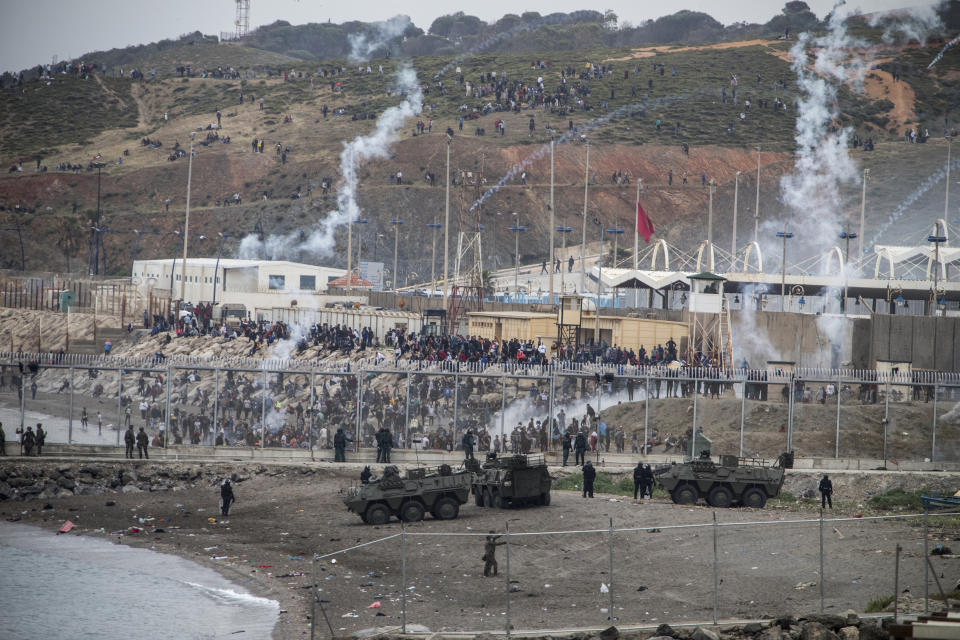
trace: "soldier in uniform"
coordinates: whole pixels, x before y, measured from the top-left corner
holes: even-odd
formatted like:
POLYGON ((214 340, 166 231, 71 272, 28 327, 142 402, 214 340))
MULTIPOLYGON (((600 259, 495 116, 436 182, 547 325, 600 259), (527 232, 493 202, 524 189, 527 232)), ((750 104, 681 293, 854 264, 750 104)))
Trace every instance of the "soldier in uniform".
POLYGON ((231 503, 235 502, 235 498, 230 481, 227 478, 223 483, 221 487, 221 515, 228 516, 231 503))
POLYGON ((376 435, 376 440, 378 447, 378 453, 377 462, 390 464, 390 452, 393 444, 391 432, 385 426, 380 428, 376 435))
POLYGON ((596 476, 596 470, 588 459, 583 466, 583 498, 589 497, 594 498, 594 483, 596 476))
POLYGON ((495 555, 496 547, 506 544, 503 542, 496 542, 501 535, 496 535, 494 531, 489 531, 490 535, 487 535, 484 547, 484 554, 482 558, 485 562, 484 569, 484 577, 497 576, 498 572, 498 567, 495 555))
POLYGON ((571 434, 565 433, 562 437, 562 466, 567 466, 568 459, 571 448, 571 434))
POLYGON ((35 435, 31 427, 28 426, 26 431, 22 437, 22 441, 23 455, 28 456, 32 456, 35 443, 35 435))
POLYGON ((464 435, 462 439, 462 444, 463 446, 465 459, 473 459, 474 457, 473 453, 474 445, 474 437, 472 431, 472 429, 468 429, 464 435))
POLYGON ((42 452, 42 448, 45 442, 46 432, 42 428, 42 424, 38 422, 37 426, 36 439, 36 454, 39 458, 42 452))
POLYGON ((638 462, 637 466, 633 469, 634 495, 634 501, 637 501, 639 492, 642 498, 643 494, 639 491, 644 487, 643 483, 644 481, 643 472, 644 471, 642 462, 638 462))
POLYGON ((125 454, 125 458, 133 459, 135 440, 136 440, 132 425, 129 425, 125 433, 124 438, 126 449, 125 454))
POLYGON ((643 469, 642 473, 641 494, 641 498, 645 495, 652 499, 652 495, 654 476, 651 468, 649 464, 646 464, 643 469))
POLYGON ((346 437, 343 431, 342 427, 338 427, 337 431, 334 437, 335 462, 345 462, 345 457, 346 437))
POLYGON ((575 455, 575 466, 584 464, 585 456, 585 452, 587 448, 587 442, 585 433, 583 431, 579 431, 576 436, 574 445, 575 455))
POLYGON ((149 438, 145 432, 143 427, 140 427, 136 440, 138 451, 138 458, 149 458, 148 451, 149 438))
POLYGON ((832 509, 832 490, 833 492, 832 482, 825 473, 819 484, 818 489, 821 494, 821 498, 822 508, 825 508, 828 504, 830 509, 832 509))
POLYGON ((362 471, 360 475, 360 479, 362 484, 368 484, 372 475, 369 465, 366 465, 362 471))

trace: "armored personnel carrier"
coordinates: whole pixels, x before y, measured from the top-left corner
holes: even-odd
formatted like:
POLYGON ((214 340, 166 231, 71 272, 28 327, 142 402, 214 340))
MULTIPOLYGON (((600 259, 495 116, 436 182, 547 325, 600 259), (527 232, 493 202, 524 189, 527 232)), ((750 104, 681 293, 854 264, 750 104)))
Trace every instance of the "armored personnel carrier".
POLYGON ((359 514, 364 523, 377 525, 386 523, 394 516, 406 522, 414 522, 422 520, 428 511, 438 520, 454 519, 458 516, 460 506, 469 499, 473 474, 469 471, 454 472, 449 465, 444 464, 435 469, 418 468, 410 469, 402 477, 397 467, 392 465, 385 467, 383 476, 368 483, 348 488, 342 499, 349 511, 359 514))
POLYGON ((679 464, 675 463, 661 467, 654 471, 655 478, 670 494, 673 501, 678 504, 696 504, 702 496, 710 506, 721 508, 730 507, 737 504, 752 508, 763 508, 768 499, 778 495, 784 481, 785 470, 793 467, 793 452, 782 453, 772 465, 761 459, 753 458, 740 458, 730 455, 719 455, 719 463, 712 461, 709 451, 704 451, 698 459, 679 464))
POLYGON ((482 465, 475 459, 468 460, 466 467, 475 474, 472 486, 476 506, 500 508, 525 504, 550 505, 551 480, 544 457, 540 455, 512 455, 499 457, 495 454, 488 454, 486 460, 482 465))

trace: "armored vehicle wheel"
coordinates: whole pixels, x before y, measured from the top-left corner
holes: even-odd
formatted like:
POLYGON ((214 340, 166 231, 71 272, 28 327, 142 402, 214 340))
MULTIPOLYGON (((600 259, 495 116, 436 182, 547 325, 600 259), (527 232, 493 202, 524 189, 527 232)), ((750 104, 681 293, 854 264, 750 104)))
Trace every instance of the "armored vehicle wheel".
POLYGON ((423 505, 419 501, 411 500, 403 505, 400 510, 400 518, 405 522, 416 522, 420 521, 424 518, 425 510, 423 505))
POLYGON ((500 509, 504 508, 504 502, 499 492, 494 492, 492 498, 492 504, 493 508, 500 509))
POLYGON ((741 498, 741 502, 745 507, 759 509, 765 506, 767 499, 765 492, 761 489, 756 487, 746 489, 741 498))
POLYGON ((548 506, 551 500, 549 492, 545 492, 538 497, 536 501, 537 505, 548 506))
POLYGON ((695 504, 699 498, 699 493, 695 486, 687 484, 683 484, 674 489, 672 496, 674 502, 678 504, 695 504))
POLYGON ((493 500, 491 492, 488 488, 484 488, 483 493, 483 502, 485 507, 493 507, 493 500))
POLYGON ((485 506, 483 493, 481 491, 477 490, 474 495, 475 502, 476 506, 481 507, 485 506))
POLYGON ((381 503, 374 503, 368 507, 365 513, 365 520, 368 524, 377 525, 385 524, 390 520, 391 514, 387 506, 381 503))
POLYGON ((442 497, 435 504, 432 513, 436 519, 444 520, 455 519, 459 513, 459 504, 455 499, 448 497, 442 497))
POLYGON ((733 495, 729 488, 723 485, 717 485, 712 488, 708 495, 708 502, 711 506, 719 508, 726 508, 731 506, 733 501, 733 495))

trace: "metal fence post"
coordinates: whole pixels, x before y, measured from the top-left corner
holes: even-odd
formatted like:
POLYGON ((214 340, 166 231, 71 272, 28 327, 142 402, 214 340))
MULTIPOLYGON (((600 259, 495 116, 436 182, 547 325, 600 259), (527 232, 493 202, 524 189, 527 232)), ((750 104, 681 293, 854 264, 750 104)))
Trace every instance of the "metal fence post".
POLYGON ((641 445, 641 453, 645 453, 649 435, 648 436, 649 424, 649 409, 651 397, 650 390, 650 379, 649 374, 645 377, 645 396, 644 419, 644 439, 641 445))
POLYGON ((505 531, 506 575, 506 637, 511 638, 511 628, 510 593, 511 589, 510 574, 510 542, 509 519, 505 524, 505 531))
POLYGON ((401 615, 402 633, 406 635, 406 606, 407 602, 406 593, 406 533, 405 524, 401 521, 401 596, 402 604, 401 615))
POLYGON ((501 446, 503 451, 506 452, 505 429, 505 408, 506 382, 507 378, 503 377, 501 380, 501 410, 500 433, 501 446))
POLYGON ((124 426, 123 421, 122 401, 123 379, 122 380, 123 373, 123 369, 122 366, 118 369, 118 387, 117 410, 117 425, 116 432, 117 430, 116 445, 119 446, 121 430, 124 426))
POLYGON ((167 375, 165 382, 166 391, 165 396, 165 437, 161 439, 163 447, 166 448, 171 435, 170 432, 171 410, 171 398, 172 374, 172 368, 169 364, 166 371, 167 375))
POLYGON ((457 442, 456 436, 458 427, 458 415, 459 393, 459 370, 456 370, 454 378, 454 394, 453 399, 454 403, 453 410, 453 423, 450 436, 450 451, 456 450, 457 442))
POLYGON ((890 384, 890 378, 888 374, 885 387, 885 412, 882 427, 883 425, 883 438, 882 442, 883 446, 882 453, 883 462, 885 468, 887 457, 887 433, 889 421, 889 414, 890 384))
POLYGON ((719 597, 719 576, 718 553, 718 523, 715 511, 713 513, 713 548, 714 560, 713 564, 714 582, 714 600, 713 621, 714 625, 718 625, 719 597))
POLYGON ((260 447, 262 450, 265 446, 266 425, 265 423, 266 415, 266 407, 268 392, 267 370, 264 367, 263 374, 263 386, 261 396, 261 430, 260 447))
POLYGON ((923 526, 923 532, 924 538, 923 542, 924 572, 924 615, 929 614, 929 565, 927 562, 929 552, 928 547, 928 520, 929 508, 925 503, 924 507, 923 526))
POLYGON ((837 403, 836 424, 835 447, 835 458, 839 458, 840 425, 841 423, 841 385, 842 381, 840 376, 838 375, 837 379, 836 394, 837 403))
POLYGON ((26 372, 21 370, 20 375, 20 421, 21 442, 22 444, 22 435, 25 431, 24 427, 25 423, 25 386, 26 372))
POLYGON ((739 445, 739 456, 743 457, 744 453, 743 448, 744 438, 746 402, 747 382, 745 376, 741 390, 741 409, 740 422, 739 445))
POLYGON ((212 436, 214 447, 216 444, 216 440, 218 428, 219 392, 219 366, 215 370, 213 416, 213 423, 212 436))
POLYGON ((358 369, 356 376, 357 383, 356 414, 355 418, 356 430, 355 444, 354 451, 359 453, 362 437, 362 370, 358 369))
POLYGON ((936 437, 937 415, 938 385, 935 381, 934 385, 933 396, 933 407, 932 430, 931 455, 931 462, 936 461, 936 437))
POLYGON ((793 417, 795 386, 795 382, 792 373, 788 385, 788 395, 786 439, 786 451, 792 451, 792 443, 793 417))
POLYGON ((820 572, 820 612, 824 613, 824 584, 825 580, 824 571, 824 554, 823 515, 823 508, 821 507, 819 514, 819 550, 820 572))
POLYGON ((612 516, 609 519, 609 584, 608 588, 609 596, 609 600, 608 619, 613 623, 614 619, 614 530, 612 516))
POLYGON ((894 623, 898 622, 899 594, 899 561, 902 548, 899 542, 896 547, 895 554, 894 586, 894 623))
MULTIPOLYGON (((554 385, 555 375, 551 372, 549 379, 548 396, 549 418, 547 428, 549 432, 549 442, 548 446, 551 451, 555 448, 554 441, 554 432, 553 428, 555 417, 555 383, 554 385)), ((562 433, 562 426, 560 430, 562 433)))
POLYGON ((74 409, 74 367, 71 366, 69 370, 69 382, 70 388, 68 422, 68 444, 72 444, 73 415, 74 409))
POLYGON ((308 422, 309 446, 312 460, 314 457, 314 409, 316 400, 315 399, 315 372, 311 372, 310 377, 310 390, 308 410, 308 422))
POLYGON ((410 399, 411 379, 411 375, 408 370, 406 374, 406 385, 405 412, 404 435, 404 444, 411 449, 409 421, 410 423, 410 399))

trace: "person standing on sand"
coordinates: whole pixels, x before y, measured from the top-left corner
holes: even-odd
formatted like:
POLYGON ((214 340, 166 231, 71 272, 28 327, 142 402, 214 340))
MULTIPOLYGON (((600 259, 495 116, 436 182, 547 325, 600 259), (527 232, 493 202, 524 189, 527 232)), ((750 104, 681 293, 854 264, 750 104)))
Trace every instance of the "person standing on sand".
POLYGON ((231 503, 235 502, 235 498, 230 481, 228 479, 223 482, 221 489, 221 516, 228 516, 231 503))
POLYGON ((102 414, 99 410, 97 413, 98 427, 98 435, 102 435, 102 414))
POLYGON ((0 422, 0 456, 6 456, 5 449, 5 433, 3 429, 2 422, 0 422))
POLYGON ((37 422, 36 443, 36 454, 39 458, 42 452, 42 448, 45 442, 46 432, 42 428, 42 424, 37 422))
POLYGON ((494 531, 490 531, 490 535, 487 535, 484 547, 484 554, 482 558, 484 561, 484 577, 498 576, 498 565, 495 557, 496 547, 506 544, 505 542, 496 542, 500 535, 496 535, 494 531))
POLYGON ((85 407, 83 406, 81 416, 81 424, 83 431, 87 431, 88 427, 88 415, 85 407))
POLYGON ((583 498, 594 498, 594 484, 596 476, 596 470, 588 459, 583 466, 583 498))
POLYGON ((345 457, 346 437, 342 428, 338 428, 334 438, 335 462, 345 462, 345 457))
POLYGON ((833 492, 832 482, 825 473, 819 484, 818 489, 821 494, 821 508, 825 508, 828 504, 830 509, 832 509, 832 490, 833 492))

